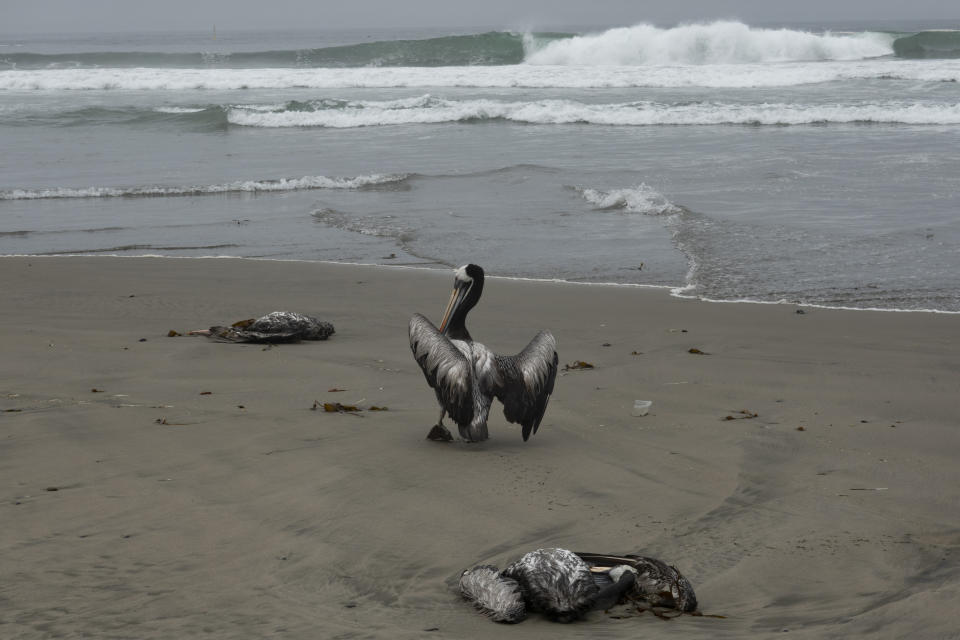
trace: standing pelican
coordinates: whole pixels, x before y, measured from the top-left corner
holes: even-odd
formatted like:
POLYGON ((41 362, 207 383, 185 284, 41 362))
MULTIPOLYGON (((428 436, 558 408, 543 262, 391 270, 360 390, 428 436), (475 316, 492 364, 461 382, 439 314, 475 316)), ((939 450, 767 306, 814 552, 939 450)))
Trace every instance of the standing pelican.
POLYGON ((443 424, 443 417, 448 414, 457 423, 462 439, 475 442, 488 439, 487 419, 494 396, 502 402, 506 421, 521 424, 524 442, 538 429, 554 386, 558 362, 555 337, 548 331, 540 331, 522 352, 513 356, 496 355, 482 344, 473 341, 465 325, 466 315, 480 299, 484 283, 484 270, 477 265, 469 264, 456 269, 454 288, 438 330, 428 319, 415 313, 410 321, 409 334, 411 349, 429 384, 434 390, 442 409, 438 423, 428 435, 429 439, 450 441, 452 436, 443 424))

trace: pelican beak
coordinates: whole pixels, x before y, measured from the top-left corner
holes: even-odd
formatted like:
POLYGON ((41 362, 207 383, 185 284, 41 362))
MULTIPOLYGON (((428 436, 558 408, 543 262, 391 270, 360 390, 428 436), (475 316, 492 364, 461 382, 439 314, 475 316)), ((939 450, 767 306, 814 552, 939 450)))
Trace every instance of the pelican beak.
POLYGON ((452 292, 439 327, 440 332, 445 335, 450 319, 464 297, 468 288, 458 283, 455 286, 452 292))

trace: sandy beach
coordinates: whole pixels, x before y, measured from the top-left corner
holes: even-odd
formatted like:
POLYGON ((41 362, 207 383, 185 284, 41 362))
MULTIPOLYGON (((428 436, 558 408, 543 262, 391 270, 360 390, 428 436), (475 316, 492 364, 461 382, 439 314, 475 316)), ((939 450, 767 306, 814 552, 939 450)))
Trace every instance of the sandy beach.
POLYGON ((0 480, 0 637, 7 638, 755 638, 948 638, 960 634, 960 431, 960 315, 826 310, 788 305, 720 304, 676 299, 661 289, 488 279, 482 300, 467 322, 474 337, 500 353, 516 353, 542 327, 556 335, 561 365, 585 360, 595 368, 562 372, 540 431, 525 443, 495 405, 487 443, 426 442, 439 408, 407 346, 407 322, 415 311, 438 321, 453 283, 452 272, 314 263, 213 259, 0 257, 0 480), (549 546, 608 553, 641 552, 673 563, 693 582, 704 616, 659 617, 595 612, 582 622, 560 627, 535 615, 519 626, 494 625, 462 602, 454 587, 461 571, 478 563, 504 565, 527 551, 549 546), (335 324, 330 341, 275 346, 224 344, 197 337, 166 335, 257 316, 279 308, 307 313, 335 324), (352 414, 312 410, 317 401, 388 408, 352 414), (631 416, 634 399, 653 400, 648 416, 631 416))

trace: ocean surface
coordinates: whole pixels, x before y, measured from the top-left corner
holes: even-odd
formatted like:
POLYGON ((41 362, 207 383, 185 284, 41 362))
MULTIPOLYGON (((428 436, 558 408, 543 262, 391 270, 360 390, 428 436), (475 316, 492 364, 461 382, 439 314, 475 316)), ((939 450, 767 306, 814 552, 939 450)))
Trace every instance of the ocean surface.
POLYGON ((549 32, 470 30, 223 32, 0 36, 0 254, 229 256, 435 266, 477 262, 494 275, 669 286, 679 295, 726 301, 775 301, 857 308, 960 311, 960 34, 957 22, 752 25, 729 21, 675 26, 634 25, 549 32))

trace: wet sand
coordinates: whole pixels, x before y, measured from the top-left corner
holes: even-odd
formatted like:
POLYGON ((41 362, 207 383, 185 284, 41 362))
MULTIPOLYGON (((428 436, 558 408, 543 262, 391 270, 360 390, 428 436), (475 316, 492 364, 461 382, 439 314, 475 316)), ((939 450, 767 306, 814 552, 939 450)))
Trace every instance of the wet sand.
POLYGON ((582 359, 596 368, 561 374, 540 431, 525 443, 496 406, 490 417, 491 440, 481 444, 427 442, 424 437, 438 415, 437 402, 408 350, 407 321, 416 310, 438 321, 453 283, 450 272, 307 263, 139 258, 1 258, 0 363, 0 637, 194 638, 522 638, 593 637, 746 638, 955 637, 960 626, 960 431, 960 315, 806 310, 789 305, 712 304, 671 298, 664 290, 488 279, 483 299, 468 321, 473 336, 500 353, 519 351, 539 328, 550 328, 558 339, 561 365, 582 359), (673 563, 693 582, 704 614, 665 621, 651 615, 592 613, 585 622, 560 627, 536 616, 513 628, 490 623, 461 601, 453 587, 461 570, 478 563, 504 564, 543 545, 610 553, 641 552, 673 563), (327 342, 264 347, 166 335, 247 318, 280 308, 308 313, 335 324, 336 334, 327 342), (316 401, 388 408, 349 414, 311 410, 316 401), (654 401, 647 417, 630 416, 634 399, 654 401))

